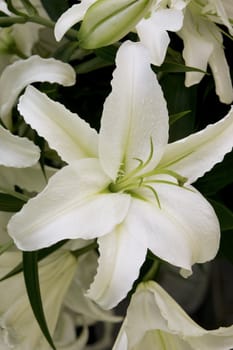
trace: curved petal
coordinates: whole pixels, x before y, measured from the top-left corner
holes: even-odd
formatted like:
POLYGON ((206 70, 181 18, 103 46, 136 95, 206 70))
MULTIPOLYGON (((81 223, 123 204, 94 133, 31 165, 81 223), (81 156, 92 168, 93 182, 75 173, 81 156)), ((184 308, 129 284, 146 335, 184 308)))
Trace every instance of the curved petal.
POLYGON ((22 210, 13 216, 8 225, 8 230, 19 249, 28 250, 34 250, 51 245, 63 239, 71 238, 78 238, 91 239, 105 234, 111 231, 117 224, 121 223, 127 213, 130 200, 130 196, 125 194, 111 194, 106 191, 109 180, 103 172, 97 160, 93 159, 84 159, 77 162, 60 170, 50 179, 47 187, 36 197, 30 200, 22 209, 22 210))
MULTIPOLYGON (((204 71, 206 71, 209 58, 213 50, 213 42, 205 36, 203 36, 201 32, 207 32, 207 26, 210 24, 206 21, 202 21, 197 17, 192 15, 191 11, 186 8, 183 25, 182 29, 177 34, 183 39, 184 45, 183 55, 186 65, 189 66, 198 68, 204 71)), ((204 73, 198 72, 186 72, 185 79, 185 84, 187 87, 191 86, 200 82, 204 75, 204 73)))
POLYGON ((220 101, 223 103, 230 104, 233 100, 233 89, 230 72, 230 69, 226 60, 225 54, 222 45, 217 44, 209 59, 209 64, 211 68, 214 78, 215 83, 216 93, 219 97, 220 101))
MULTIPOLYGON (((25 290, 25 283, 22 273, 19 273, 1 282, 0 295, 2 302, 0 306, 2 335, 1 333, 1 348, 4 349, 16 348, 20 349, 48 349, 46 339, 42 336, 41 331, 31 309, 27 294, 25 290), (28 335, 30 332, 30 338, 28 335)), ((74 256, 68 252, 64 251, 57 251, 39 263, 39 271, 41 295, 45 312, 45 316, 51 332, 53 335, 63 301, 75 271, 77 262, 74 256)), ((7 268, 7 260, 11 260, 8 264, 8 272, 11 266, 14 268, 17 257, 21 257, 19 252, 7 252, 0 257, 0 275, 7 268)))
POLYGON ((40 152, 39 148, 32 143, 32 142, 25 138, 23 138, 13 135, 7 130, 0 125, 0 164, 9 167, 28 167, 35 164, 38 160, 40 156, 40 152))
MULTIPOLYGON (((231 0, 226 0, 222 1, 218 0, 217 3, 218 1, 218 7, 220 2, 222 7, 223 6, 225 10, 225 12, 227 15, 227 21, 229 24, 228 19, 233 19, 233 9, 231 0)), ((222 21, 224 24, 223 18, 222 21)), ((229 27, 228 29, 230 30, 229 27)))
POLYGON ((218 220, 214 211, 210 204, 206 201, 202 195, 193 188, 191 186, 187 189, 177 186, 156 183, 153 188, 157 193, 160 203, 161 208, 158 207, 157 202, 152 191, 147 193, 143 193, 143 197, 147 198, 147 201, 143 200, 134 199, 129 211, 128 216, 132 216, 132 221, 140 234, 148 238, 148 247, 155 255, 168 262, 176 266, 181 267, 187 271, 191 271, 194 263, 202 263, 211 259, 216 255, 219 246, 220 230, 218 220))
POLYGON ((136 26, 137 32, 140 39, 144 46, 146 46, 149 50, 152 64, 160 66, 163 62, 165 57, 168 45, 170 41, 167 31, 176 31, 180 30, 183 22, 183 13, 181 10, 171 9, 162 9, 153 12, 149 18, 142 19, 136 26))
POLYGON ((230 6, 229 7, 228 0, 216 0, 213 2, 213 6, 214 6, 216 10, 217 16, 216 22, 218 22, 218 21, 222 24, 223 24, 227 27, 230 34, 233 35, 233 29, 231 21, 228 19, 232 19, 233 17, 233 15, 232 2, 230 6))
POLYGON ((125 297, 132 287, 133 283, 138 277, 140 268, 146 258, 147 247, 144 241, 137 236, 136 231, 129 230, 129 226, 133 224, 126 218, 122 224, 118 225, 114 231, 98 239, 100 257, 99 257, 97 273, 93 283, 88 291, 87 296, 91 298, 104 308, 109 309, 115 306, 125 297))
POLYGON ((167 168, 175 171, 188 178, 188 183, 191 183, 208 171, 217 163, 222 161, 226 153, 230 152, 233 146, 233 140, 232 136, 233 132, 233 109, 232 107, 227 116, 216 123, 208 126, 204 129, 183 139, 167 145, 164 155, 159 165, 159 168, 167 168))
POLYGON ((123 323, 118 334, 115 342, 114 343, 112 350, 128 350, 128 341, 127 336, 125 330, 126 322, 123 322, 123 323))
POLYGON ((20 99, 18 106, 18 110, 22 115, 27 123, 48 141, 50 147, 56 150, 64 161, 70 163, 81 158, 97 157, 98 145, 98 137, 97 132, 93 129, 83 120, 76 114, 69 111, 61 104, 52 100, 42 93, 30 85, 26 90, 24 95, 20 99))
POLYGON ((20 60, 7 67, 3 72, 0 78, 0 116, 6 125, 10 127, 11 121, 11 110, 20 92, 30 83, 39 81, 40 82, 47 81, 53 83, 58 83, 67 86, 73 85, 75 82, 75 72, 71 66, 67 64, 52 58, 46 59, 36 56, 32 56, 25 60, 20 60))
POLYGON ((85 14, 88 9, 93 3, 97 1, 98 0, 82 0, 80 4, 76 4, 74 5, 61 15, 61 16, 57 21, 55 25, 54 32, 55 37, 57 41, 60 41, 66 32, 74 25, 82 20, 85 14))
POLYGON ((1 11, 7 15, 9 15, 7 16, 11 15, 11 13, 8 9, 6 2, 4 0, 0 0, 0 11, 1 11))
POLYGON ((97 265, 97 254, 93 251, 80 257, 76 274, 66 296, 65 305, 73 312, 83 315, 92 321, 120 322, 122 318, 118 316, 116 316, 112 313, 101 308, 89 298, 84 295, 85 289, 89 288, 90 284, 95 276, 97 265), (90 280, 87 286, 85 286, 86 280, 90 280))
POLYGON ((162 154, 168 138, 168 114, 164 97, 155 75, 151 69, 147 50, 139 43, 133 43, 128 41, 123 44, 118 51, 116 62, 117 67, 113 74, 112 87, 112 91, 105 102, 101 123, 99 147, 100 160, 105 171, 114 181, 121 166, 124 171, 128 172, 137 166, 139 161, 134 158, 138 158, 144 161, 148 160, 151 150, 151 140, 153 144, 154 151, 149 166, 151 170, 159 161, 162 154))
MULTIPOLYGON (((148 334, 156 336, 159 330, 161 336, 165 341, 163 349, 171 349, 171 344, 176 344, 178 349, 229 350, 233 345, 233 326, 209 331, 201 327, 192 320, 168 293, 164 290, 155 281, 151 281, 140 284, 132 298, 127 313, 127 325, 126 332, 132 348, 142 339, 144 335, 148 334)), ((145 345, 143 341, 139 343, 145 345)))
POLYGON ((139 38, 143 45, 149 50, 151 63, 157 66, 160 66, 163 62, 165 58, 166 52, 170 41, 168 33, 166 31, 156 30, 158 29, 150 17, 149 19, 144 19, 140 21, 136 27, 139 38))
POLYGON ((60 313, 54 336, 54 342, 57 350, 81 350, 86 349, 86 345, 88 342, 89 334, 88 329, 88 325, 84 324, 80 327, 81 331, 77 338, 76 331, 77 326, 72 313, 68 313, 66 309, 60 313))
POLYGON ((0 182, 1 190, 5 190, 7 193, 7 190, 14 190, 15 186, 17 186, 28 191, 34 192, 32 191, 40 192, 46 185, 49 178, 56 173, 57 169, 50 167, 45 166, 44 168, 45 172, 45 176, 40 165, 36 163, 36 165, 32 167, 22 168, 14 168, 14 169, 2 166, 0 166, 0 182))
POLYGON ((209 57, 208 62, 212 71, 215 83, 216 88, 216 92, 219 97, 221 102, 226 103, 231 103, 233 99, 233 89, 231 81, 230 70, 224 54, 223 41, 222 35, 218 27, 214 23, 203 21, 201 21, 199 31, 202 38, 207 42, 212 43, 213 49, 209 57))
POLYGON ((12 34, 16 43, 17 47, 27 56, 31 55, 32 53, 32 49, 35 43, 38 41, 39 37, 39 31, 42 26, 34 23, 27 23, 23 24, 14 24, 12 27, 12 34))

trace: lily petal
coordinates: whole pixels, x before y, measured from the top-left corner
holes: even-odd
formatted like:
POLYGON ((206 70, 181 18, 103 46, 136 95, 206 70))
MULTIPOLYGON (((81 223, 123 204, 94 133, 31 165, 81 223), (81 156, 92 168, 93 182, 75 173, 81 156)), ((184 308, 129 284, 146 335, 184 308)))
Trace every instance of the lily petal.
POLYGON ((104 308, 109 309, 117 305, 127 294, 132 287, 133 283, 138 277, 140 268, 144 261, 146 256, 147 248, 146 244, 140 236, 137 237, 136 233, 138 232, 136 226, 134 226, 134 231, 128 227, 133 224, 127 219, 122 224, 118 225, 112 233, 98 239, 100 257, 99 257, 97 273, 93 283, 88 291, 87 296, 91 298, 104 308))
POLYGON ((6 2, 4 0, 0 0, 0 11, 1 11, 7 15, 9 15, 7 16, 11 15, 11 13, 8 9, 6 2))
MULTIPOLYGON (((197 17, 193 16, 191 12, 186 8, 183 25, 182 29, 177 34, 183 39, 184 45, 183 55, 186 65, 189 66, 198 68, 201 70, 206 71, 209 58, 214 48, 213 39, 215 38, 210 39, 209 36, 203 36, 202 33, 208 33, 208 29, 209 25, 215 26, 214 24, 203 21, 197 17)), ((185 84, 187 87, 191 86, 200 82, 204 75, 204 73, 200 72, 186 72, 185 79, 185 84)))
POLYGON ((39 31, 42 26, 34 23, 27 23, 23 24, 14 24, 12 27, 12 36, 13 36, 18 48, 27 56, 30 56, 32 53, 32 49, 35 43, 38 41, 39 37, 39 31))
POLYGON ((22 189, 33 192, 34 191, 39 192, 43 190, 47 183, 46 180, 52 176, 56 173, 57 169, 50 167, 44 166, 45 176, 40 165, 36 164, 35 166, 24 168, 14 168, 14 169, 2 166, 0 166, 0 178, 1 190, 5 190, 7 193, 7 190, 14 190, 15 186, 16 185, 22 189))
POLYGON ((159 66, 163 63, 170 40, 168 34, 165 29, 164 31, 158 30, 151 17, 147 19, 142 19, 138 24, 136 27, 138 35, 142 44, 149 50, 150 55, 151 63, 157 66, 159 66))
POLYGON ((40 152, 39 148, 26 138, 22 138, 11 134, 8 130, 0 126, 0 164, 9 167, 28 167, 35 164, 38 160, 40 156, 40 152))
MULTIPOLYGON (((12 348, 19 349, 42 349, 47 350, 50 348, 42 334, 35 318, 33 315, 25 288, 25 283, 22 273, 19 273, 1 282, 0 294, 2 302, 0 307, 1 319, 1 338, 0 343, 2 349, 8 349, 12 348), (8 293, 5 292, 7 289, 8 293)), ((39 265, 40 286, 43 305, 45 310, 45 316, 51 333, 53 334, 57 323, 58 318, 65 295, 74 275, 77 263, 75 258, 71 253, 64 251, 57 251, 45 259, 39 265)), ((20 252, 7 252, 0 257, 0 271, 1 277, 5 276, 4 271, 10 271, 20 260, 21 255, 20 252)))
POLYGON ((216 255, 219 246, 220 230, 218 220, 212 207, 199 192, 192 187, 185 189, 182 187, 156 183, 154 188, 158 195, 161 208, 159 208, 156 200, 152 192, 144 193, 144 197, 147 197, 147 201, 135 199, 133 200, 127 217, 131 216, 138 234, 143 235, 148 239, 148 248, 157 256, 173 265, 180 267, 190 272, 192 271, 192 265, 197 262, 202 263, 211 259, 216 255))
MULTIPOLYGON (((229 327, 222 327, 216 330, 206 330, 195 323, 171 297, 171 296, 154 281, 150 281, 145 283, 140 284, 132 298, 127 312, 126 325, 125 329, 129 342, 127 349, 141 349, 146 344, 143 339, 148 340, 147 336, 150 333, 151 338, 157 339, 159 344, 161 344, 161 336, 164 340, 162 349, 172 349, 172 345, 176 344, 178 349, 196 350, 200 349, 207 350, 227 350, 233 347, 233 326, 229 327)), ((145 347, 151 349, 156 345, 157 350, 157 343, 154 343, 153 347, 145 347)))
POLYGON ((79 258, 79 262, 75 277, 74 278, 66 296, 65 303, 66 307, 80 315, 82 315, 92 321, 120 322, 123 318, 116 316, 112 313, 101 308, 89 298, 84 295, 85 291, 90 285, 96 273, 97 261, 97 256, 96 252, 92 251, 80 257, 79 258))
POLYGON ((118 51, 116 62, 117 67, 113 74, 112 87, 112 91, 105 101, 101 123, 100 136, 99 152, 102 165, 107 174, 115 181, 119 169, 123 166, 124 171, 128 172, 137 166, 139 161, 134 158, 140 159, 145 162, 149 157, 151 150, 151 140, 153 144, 154 151, 149 165, 150 169, 155 167, 161 157, 168 138, 168 114, 164 97, 155 75, 150 68, 150 63, 147 50, 139 43, 132 43, 128 41, 123 44, 118 51))
POLYGON ((7 67, 3 72, 0 78, 0 89, 1 93, 0 98, 0 116, 6 125, 9 127, 11 126, 11 110, 19 94, 27 85, 38 81, 42 82, 47 81, 51 83, 58 83, 67 86, 73 85, 75 82, 75 72, 71 66, 67 64, 52 58, 46 59, 36 56, 32 56, 25 60, 20 60, 7 67))
POLYGON ((82 0, 80 4, 76 4, 74 5, 62 14, 57 21, 55 25, 54 32, 55 37, 57 41, 60 41, 66 32, 74 25, 82 20, 85 14, 88 9, 93 3, 97 1, 98 0, 82 0))
POLYGON ((159 66, 163 63, 170 40, 168 35, 167 30, 172 31, 176 31, 180 30, 183 22, 183 14, 181 10, 171 9, 162 9, 153 12, 149 18, 142 19, 137 25, 136 28, 139 37, 143 45, 147 47, 150 53, 151 61, 152 64, 159 66))
POLYGON ((227 27, 230 34, 233 35, 233 28, 230 20, 228 19, 233 18, 232 2, 229 7, 229 5, 228 0, 215 0, 211 5, 215 7, 217 15, 216 22, 218 22, 218 21, 222 24, 223 24, 227 27))
POLYGON ((70 163, 80 158, 89 157, 97 157, 98 143, 98 137, 97 132, 93 129, 83 120, 76 114, 69 111, 61 104, 52 100, 42 93, 30 85, 26 90, 24 95, 20 99, 18 106, 18 110, 22 115, 27 123, 48 141, 50 147, 56 150, 64 161, 70 163))
POLYGON ((130 200, 130 196, 126 194, 114 194, 106 193, 106 189, 109 183, 109 179, 103 172, 97 159, 84 159, 63 168, 50 179, 47 187, 36 197, 32 199, 24 206, 22 210, 13 216, 8 225, 8 230, 19 249, 28 250, 34 250, 51 245, 63 239, 71 238, 78 238, 91 239, 105 234, 111 231, 117 224, 121 223, 127 213, 130 200))
POLYGON ((218 95, 221 102, 223 103, 230 104, 233 100, 233 89, 231 79, 230 71, 225 55, 224 50, 221 44, 218 43, 212 53, 209 59, 209 64, 211 68, 214 78, 216 90, 216 94, 218 95))
POLYGON ((167 145, 164 155, 159 165, 159 168, 167 168, 177 172, 183 176, 188 178, 188 183, 191 183, 208 171, 217 163, 222 161, 226 153, 230 152, 233 146, 233 141, 232 137, 233 131, 233 106, 227 115, 227 116, 216 123, 208 126, 204 129, 183 139, 167 145))

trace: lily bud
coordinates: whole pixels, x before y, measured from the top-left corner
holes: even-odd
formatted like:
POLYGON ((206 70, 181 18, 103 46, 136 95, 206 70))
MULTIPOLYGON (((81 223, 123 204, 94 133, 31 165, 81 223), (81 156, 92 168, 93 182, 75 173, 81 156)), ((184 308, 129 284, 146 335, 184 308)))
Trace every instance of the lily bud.
POLYGON ((119 40, 135 27, 136 24, 146 15, 150 8, 153 0, 98 0, 91 6, 90 6, 84 18, 78 34, 78 37, 80 41, 80 46, 87 49, 92 49, 109 45, 119 40))

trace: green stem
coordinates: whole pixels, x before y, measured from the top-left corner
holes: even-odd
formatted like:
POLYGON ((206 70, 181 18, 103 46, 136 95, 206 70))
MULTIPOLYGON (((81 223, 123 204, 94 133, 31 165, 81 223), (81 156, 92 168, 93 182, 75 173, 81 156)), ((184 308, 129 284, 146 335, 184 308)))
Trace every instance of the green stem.
POLYGON ((23 24, 27 22, 27 18, 25 17, 14 16, 10 17, 8 16, 4 16, 6 17, 0 17, 0 27, 3 27, 12 25, 16 23, 21 24, 23 24))
POLYGON ((104 67, 110 66, 113 64, 110 62, 106 61, 99 57, 96 57, 86 62, 82 63, 75 67, 74 66, 75 71, 79 74, 83 74, 88 73, 90 72, 104 67))
POLYGON ((151 280, 153 280, 154 277, 156 273, 157 272, 160 265, 160 261, 158 260, 154 260, 154 261, 151 267, 145 275, 142 280, 144 282, 151 280))
MULTIPOLYGON (((30 16, 26 17, 28 22, 30 22, 40 24, 53 29, 55 26, 55 22, 52 21, 46 18, 38 16, 36 16, 28 17, 30 16)), ((65 36, 71 40, 77 40, 77 31, 73 29, 71 29, 66 32, 65 36)))
MULTIPOLYGON (((21 13, 19 13, 19 16, 8 16, 0 17, 0 27, 3 27, 12 25, 17 23, 19 24, 23 24, 28 22, 40 24, 42 25, 53 29, 56 23, 48 19, 37 15, 31 16, 21 13)), ((72 41, 77 40, 77 31, 73 29, 71 29, 66 32, 65 36, 72 41)))
POLYGON ((38 16, 29 16, 31 17, 27 17, 27 21, 30 22, 40 24, 50 28, 54 28, 55 24, 54 22, 46 18, 45 18, 38 16))

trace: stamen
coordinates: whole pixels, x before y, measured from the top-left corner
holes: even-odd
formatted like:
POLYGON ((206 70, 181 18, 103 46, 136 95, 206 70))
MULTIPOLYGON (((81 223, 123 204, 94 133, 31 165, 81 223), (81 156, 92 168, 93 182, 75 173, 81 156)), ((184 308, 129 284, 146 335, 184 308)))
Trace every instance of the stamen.
POLYGON ((149 155, 145 162, 139 158, 133 158, 139 162, 139 165, 134 169, 130 172, 121 178, 120 179, 118 178, 116 182, 117 185, 121 184, 122 186, 124 182, 125 184, 130 178, 132 179, 135 175, 141 171, 148 165, 152 158, 154 153, 154 150, 152 137, 150 137, 150 150, 149 155))
POLYGON ((152 192, 154 195, 158 205, 159 209, 161 209, 161 205, 160 202, 159 197, 155 189, 151 186, 143 184, 143 187, 147 188, 152 191, 152 192))

